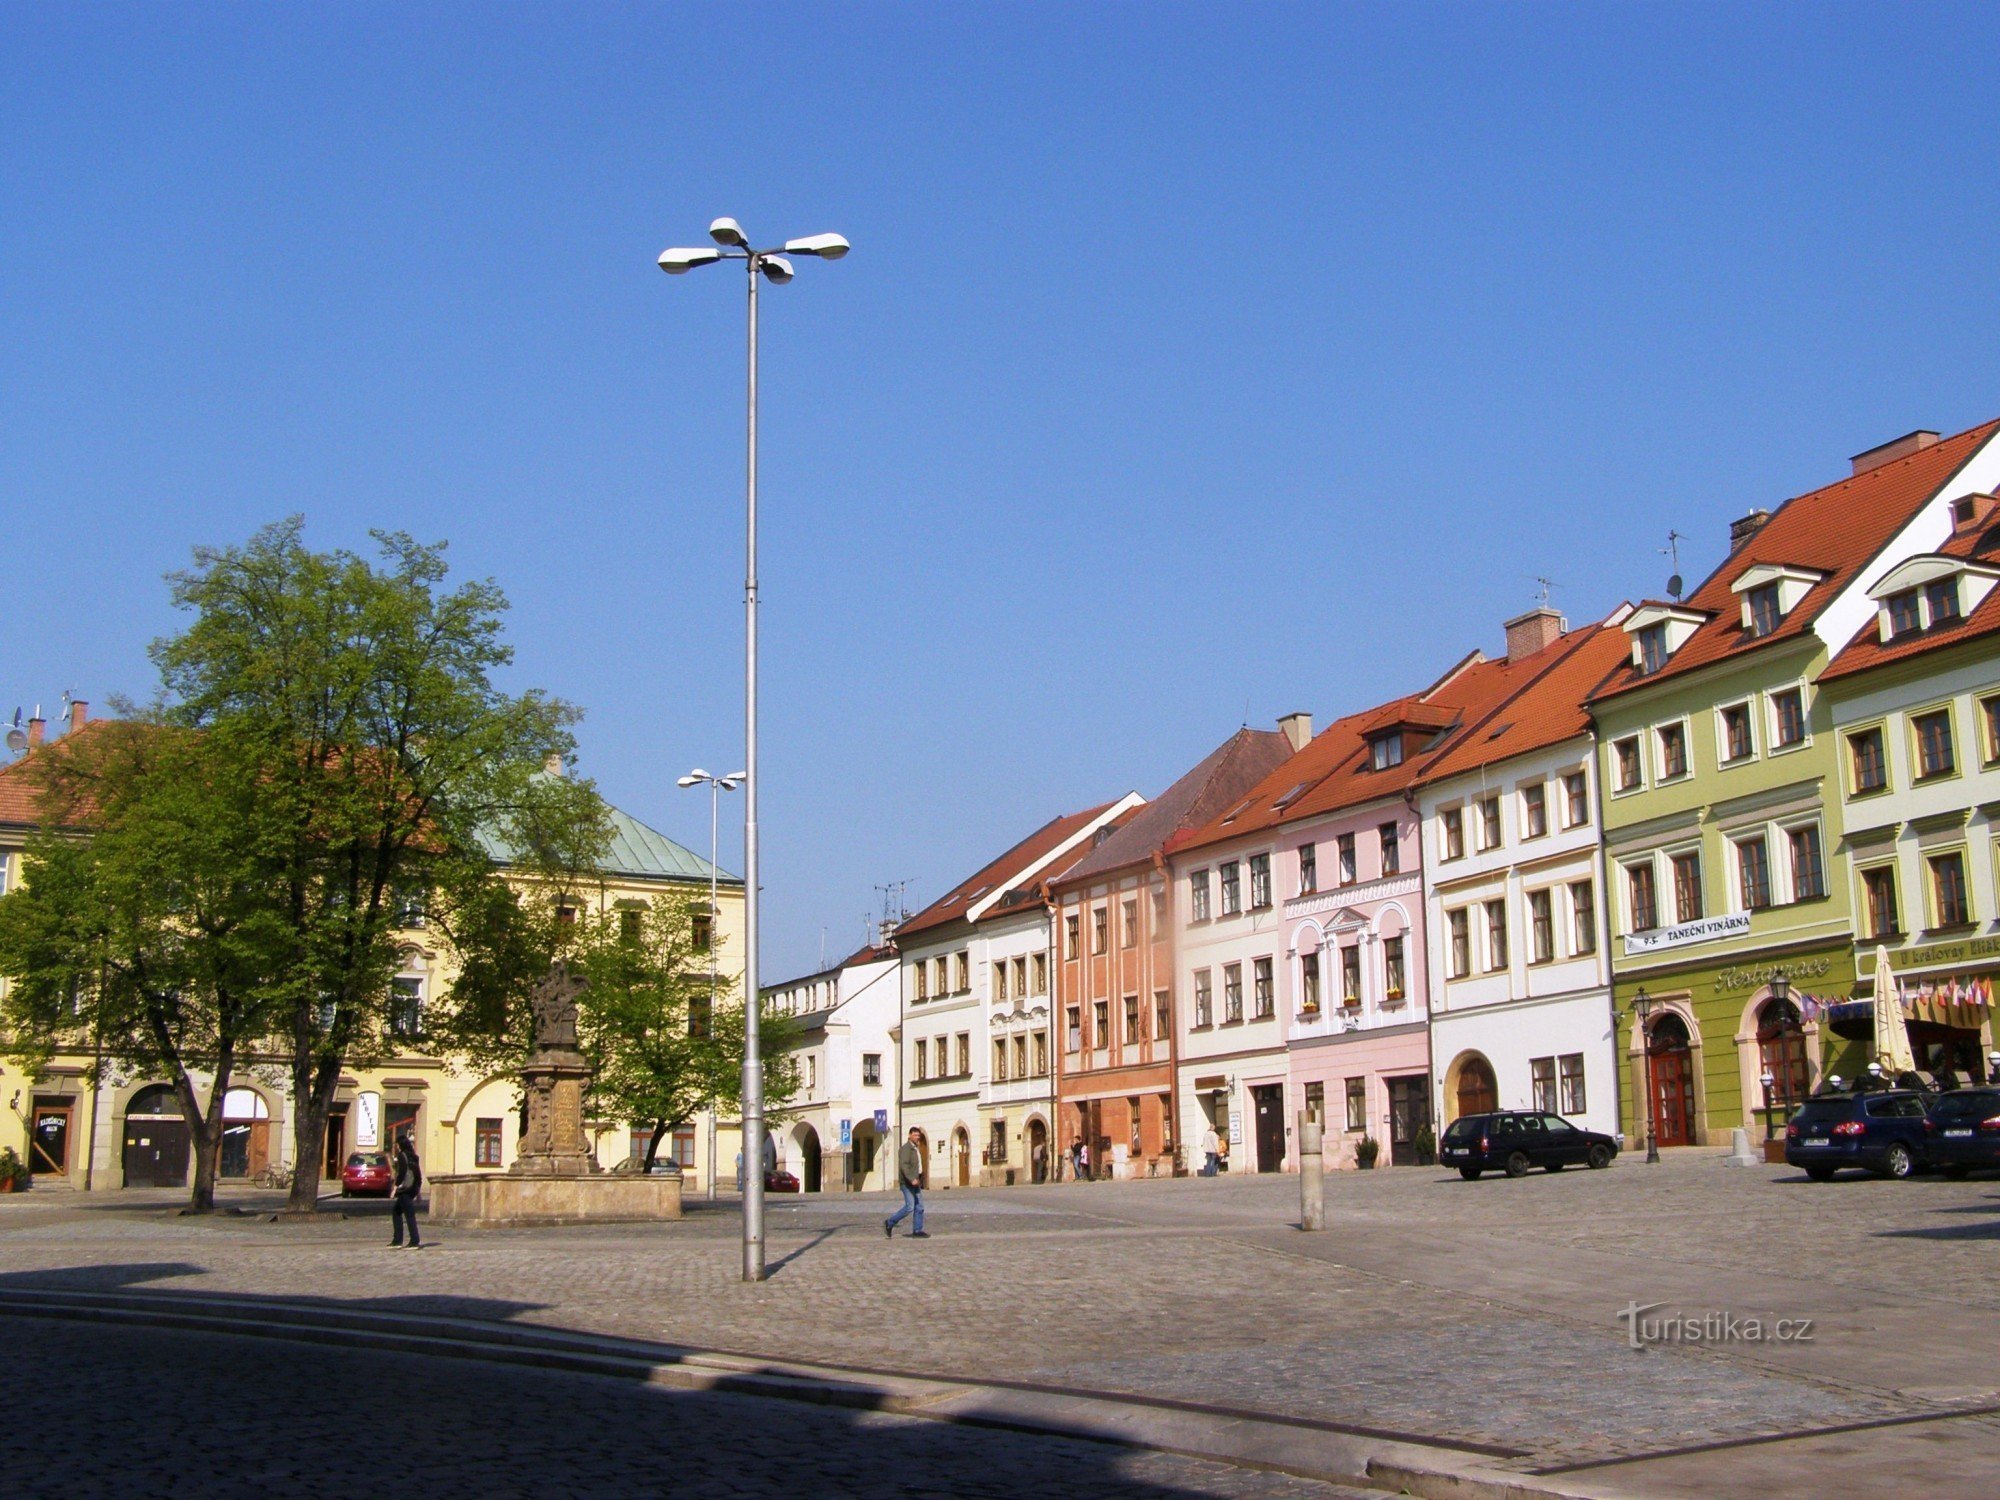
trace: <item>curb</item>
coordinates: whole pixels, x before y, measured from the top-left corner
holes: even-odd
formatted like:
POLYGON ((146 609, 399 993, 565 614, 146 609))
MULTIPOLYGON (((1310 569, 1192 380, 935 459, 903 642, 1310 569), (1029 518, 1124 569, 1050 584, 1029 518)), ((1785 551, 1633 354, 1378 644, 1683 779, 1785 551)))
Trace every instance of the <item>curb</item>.
POLYGON ((209 1297, 196 1294, 74 1291, 11 1287, 0 1293, 0 1315, 177 1329, 501 1363, 631 1380, 678 1390, 733 1394, 873 1411, 964 1425, 1097 1442, 1340 1484, 1401 1491, 1438 1500, 1522 1500, 1573 1496, 1577 1492, 1542 1488, 1486 1466, 1506 1455, 1239 1411, 1211 1410, 1080 1392, 857 1371, 541 1327, 419 1315, 314 1302, 209 1297))

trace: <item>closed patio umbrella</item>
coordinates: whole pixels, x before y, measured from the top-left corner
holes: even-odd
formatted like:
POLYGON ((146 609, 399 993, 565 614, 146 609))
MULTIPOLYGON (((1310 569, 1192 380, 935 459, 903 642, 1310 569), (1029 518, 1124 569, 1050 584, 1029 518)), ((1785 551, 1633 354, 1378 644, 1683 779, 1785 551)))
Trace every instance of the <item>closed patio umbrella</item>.
POLYGON ((1908 1033, 1886 947, 1878 944, 1876 955, 1873 1014, 1874 1026, 1874 1051, 1884 1073, 1892 1081, 1916 1068, 1908 1033))

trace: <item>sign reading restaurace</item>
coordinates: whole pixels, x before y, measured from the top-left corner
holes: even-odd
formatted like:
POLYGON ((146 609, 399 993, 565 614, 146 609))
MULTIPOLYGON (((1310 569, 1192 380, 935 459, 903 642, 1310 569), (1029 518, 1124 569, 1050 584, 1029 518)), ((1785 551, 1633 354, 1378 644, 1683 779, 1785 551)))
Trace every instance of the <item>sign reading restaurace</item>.
POLYGON ((1629 956, 1729 937, 1745 935, 1751 930, 1750 913, 1737 913, 1718 917, 1703 919, 1624 936, 1625 954, 1629 956))

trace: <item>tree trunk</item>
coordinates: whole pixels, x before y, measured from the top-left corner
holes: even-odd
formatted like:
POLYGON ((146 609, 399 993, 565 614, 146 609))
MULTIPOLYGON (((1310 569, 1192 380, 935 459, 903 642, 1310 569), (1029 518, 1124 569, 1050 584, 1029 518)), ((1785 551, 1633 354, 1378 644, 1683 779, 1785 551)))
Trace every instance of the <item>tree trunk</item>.
POLYGON ((661 1141, 667 1130, 667 1122, 656 1119, 647 1147, 642 1170, 647 1174, 651 1173, 661 1141))
POLYGON ((295 1062, 293 1098, 294 1112, 294 1165, 287 1212, 298 1214, 315 1213, 324 1158, 327 1121, 341 1071, 341 1059, 306 1059, 303 1067, 295 1062))
POLYGON ((231 1071, 229 1060, 219 1062, 211 1087, 208 1107, 204 1110, 191 1076, 181 1067, 175 1068, 175 1087, 189 1128, 192 1162, 189 1210, 198 1213, 212 1212, 214 1208, 226 1097, 231 1071))

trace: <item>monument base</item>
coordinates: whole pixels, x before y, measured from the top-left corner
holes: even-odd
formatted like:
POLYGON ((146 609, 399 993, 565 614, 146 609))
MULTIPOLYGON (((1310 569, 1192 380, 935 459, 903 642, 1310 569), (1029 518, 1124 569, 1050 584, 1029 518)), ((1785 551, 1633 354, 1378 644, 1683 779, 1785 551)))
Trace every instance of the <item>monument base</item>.
POLYGON ((429 1221, 434 1224, 478 1228, 491 1228, 678 1220, 681 1216, 682 1179, 678 1176, 594 1172, 587 1174, 525 1176, 499 1173, 443 1176, 430 1179, 429 1221))

